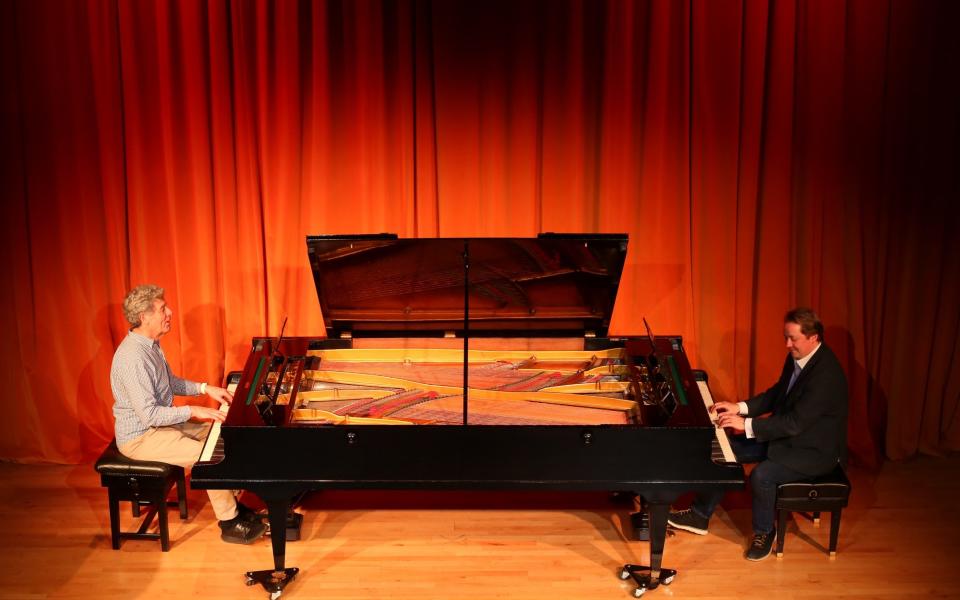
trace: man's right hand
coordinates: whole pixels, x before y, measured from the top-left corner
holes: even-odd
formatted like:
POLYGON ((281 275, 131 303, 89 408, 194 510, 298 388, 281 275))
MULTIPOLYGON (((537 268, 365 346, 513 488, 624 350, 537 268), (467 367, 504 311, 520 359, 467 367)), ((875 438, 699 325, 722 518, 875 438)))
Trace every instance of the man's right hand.
POLYGON ((226 417, 226 413, 221 411, 218 409, 210 408, 205 406, 189 405, 191 413, 191 418, 202 420, 212 420, 216 422, 223 422, 226 417))

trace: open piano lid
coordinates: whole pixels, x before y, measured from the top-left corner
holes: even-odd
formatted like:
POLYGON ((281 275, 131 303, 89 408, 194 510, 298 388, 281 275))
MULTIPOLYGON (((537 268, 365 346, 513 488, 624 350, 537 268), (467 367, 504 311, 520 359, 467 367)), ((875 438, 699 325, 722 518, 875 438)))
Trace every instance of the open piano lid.
POLYGON ((471 336, 606 335, 625 260, 627 244, 626 234, 542 234, 536 238, 460 238, 400 239, 394 234, 307 236, 307 249, 328 337, 364 336, 464 334, 464 274, 469 272, 469 332, 471 336))

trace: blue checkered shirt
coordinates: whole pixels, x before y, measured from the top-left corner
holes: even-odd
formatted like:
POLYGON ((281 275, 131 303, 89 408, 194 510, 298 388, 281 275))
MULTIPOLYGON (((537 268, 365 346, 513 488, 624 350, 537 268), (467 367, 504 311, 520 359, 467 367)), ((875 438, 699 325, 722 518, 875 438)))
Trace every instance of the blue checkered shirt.
POLYGON ((152 428, 173 425, 187 421, 191 414, 189 406, 173 407, 173 395, 196 395, 200 393, 200 384, 177 377, 172 373, 158 342, 130 330, 115 352, 111 369, 111 386, 114 398, 113 412, 115 419, 115 435, 118 446, 134 440, 152 428))

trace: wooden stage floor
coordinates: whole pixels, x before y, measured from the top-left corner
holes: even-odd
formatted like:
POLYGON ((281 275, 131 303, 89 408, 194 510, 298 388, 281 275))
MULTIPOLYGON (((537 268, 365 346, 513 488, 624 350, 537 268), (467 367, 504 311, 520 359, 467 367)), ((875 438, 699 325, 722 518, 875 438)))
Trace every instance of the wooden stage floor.
MULTIPOLYGON (((282 597, 291 600, 346 598, 579 598, 630 599, 633 586, 617 578, 622 563, 646 563, 647 544, 627 541, 622 533, 627 507, 617 507, 601 494, 495 494, 333 491, 312 495, 306 501, 303 541, 288 544, 288 564, 303 570, 282 597)), ((852 468, 853 498, 844 512, 837 559, 830 560, 824 552, 829 532, 828 515, 819 528, 799 517, 789 526, 784 556, 752 564, 741 557, 751 517, 746 492, 729 497, 713 520, 707 537, 680 533, 668 538, 664 565, 680 571, 674 584, 648 593, 644 598, 960 598, 960 456, 887 463, 877 475, 852 468)), ((118 552, 110 549, 107 497, 91 465, 55 466, 0 463, 0 599, 80 598, 152 598, 266 599, 262 588, 243 586, 243 571, 272 567, 268 538, 248 547, 223 544, 204 492, 189 491, 190 519, 182 522, 171 509, 171 552, 161 553, 158 542, 128 540, 118 552)), ((127 529, 134 523, 126 503, 122 516, 127 529)))

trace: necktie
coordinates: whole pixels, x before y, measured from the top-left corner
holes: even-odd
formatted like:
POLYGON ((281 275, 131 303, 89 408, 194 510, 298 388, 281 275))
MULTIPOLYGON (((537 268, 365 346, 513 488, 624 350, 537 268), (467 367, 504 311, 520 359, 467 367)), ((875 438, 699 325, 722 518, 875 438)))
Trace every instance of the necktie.
POLYGON ((787 394, 791 390, 793 386, 801 371, 801 368, 798 363, 795 362, 794 369, 789 382, 787 390, 787 394))

